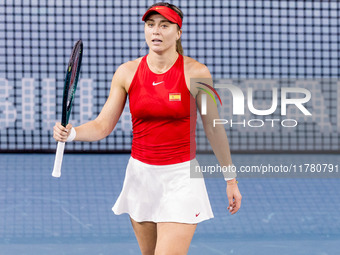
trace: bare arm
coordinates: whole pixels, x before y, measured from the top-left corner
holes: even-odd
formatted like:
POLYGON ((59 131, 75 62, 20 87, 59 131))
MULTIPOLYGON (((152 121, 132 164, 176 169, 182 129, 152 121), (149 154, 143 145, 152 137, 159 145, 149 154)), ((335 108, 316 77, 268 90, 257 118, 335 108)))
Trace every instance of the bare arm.
MULTIPOLYGON (((223 125, 216 125, 214 128, 214 119, 220 119, 217 108, 216 104, 210 96, 207 96, 207 115, 201 115, 203 126, 207 137, 209 141, 215 155, 221 166, 228 166, 232 165, 232 161, 230 152, 229 143, 226 132, 223 125)), ((197 105, 200 111, 202 104, 201 97, 202 91, 199 91, 197 97, 197 105)), ((237 176, 224 176, 232 178, 237 176)))
MULTIPOLYGON (((217 107, 213 99, 207 94, 207 114, 202 115, 201 111, 202 103, 202 99, 201 95, 206 93, 196 87, 202 87, 208 90, 210 90, 205 87, 194 82, 194 84, 191 84, 191 90, 195 95, 198 109, 199 109, 205 133, 209 141, 215 155, 221 166, 228 166, 232 164, 232 161, 230 151, 229 144, 226 132, 223 125, 216 125, 214 128, 214 119, 220 119, 217 107)), ((212 77, 207 67, 201 64, 195 63, 196 68, 191 72, 192 78, 195 78, 195 80, 203 82, 213 87, 212 77)), ((234 175, 229 177, 235 177, 234 175)))
MULTIPOLYGON (((194 84, 190 84, 190 90, 194 97, 196 98, 197 106, 200 112, 203 125, 206 135, 209 141, 215 155, 221 166, 230 166, 232 163, 228 139, 224 127, 221 125, 216 125, 214 128, 214 119, 220 119, 217 107, 213 99, 209 95, 206 97, 207 101, 207 114, 202 114, 201 110, 202 102, 202 98, 201 96, 204 92, 197 87, 202 87, 196 82, 191 82, 194 84)), ((241 201, 242 197, 237 184, 235 177, 236 177, 236 173, 227 173, 224 177, 235 178, 227 182, 228 184, 226 190, 227 195, 229 203, 228 209, 231 214, 235 214, 239 209, 241 205, 241 201)), ((192 64, 188 72, 190 78, 195 78, 195 81, 199 81, 201 78, 204 83, 212 86, 212 78, 210 73, 207 67, 197 62, 192 64)))
POLYGON ((124 108, 126 101, 127 93, 125 90, 125 80, 124 67, 120 66, 117 70, 112 79, 110 92, 109 96, 100 113, 96 119, 86 123, 80 126, 75 128, 77 134, 75 140, 82 141, 95 141, 100 140, 108 136, 112 132, 118 121, 124 108))
MULTIPOLYGON (((124 64, 118 68, 114 75, 112 79, 110 92, 109 96, 100 113, 97 118, 79 126, 75 128, 76 134, 75 140, 82 141, 95 141, 100 140, 104 138, 110 134, 116 125, 124 108, 126 100, 127 94, 125 87, 126 83, 126 79, 128 71, 124 64)), ((73 126, 69 124, 65 129, 60 123, 57 123, 54 128, 54 138, 58 141, 66 141, 72 127, 73 126)))

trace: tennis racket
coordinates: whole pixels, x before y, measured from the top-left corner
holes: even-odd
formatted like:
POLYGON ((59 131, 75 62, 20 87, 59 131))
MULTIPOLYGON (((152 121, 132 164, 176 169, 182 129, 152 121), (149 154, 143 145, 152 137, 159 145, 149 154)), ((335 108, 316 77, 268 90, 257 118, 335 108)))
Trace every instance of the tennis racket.
MULTIPOLYGON (((76 89, 81 65, 83 50, 83 44, 81 40, 78 40, 74 46, 72 51, 67 70, 65 79, 63 95, 62 116, 61 123, 65 128, 68 123, 70 115, 76 89)), ((61 168, 65 146, 65 142, 58 142, 55 160, 54 164, 54 168, 52 174, 53 177, 61 177, 61 168)))

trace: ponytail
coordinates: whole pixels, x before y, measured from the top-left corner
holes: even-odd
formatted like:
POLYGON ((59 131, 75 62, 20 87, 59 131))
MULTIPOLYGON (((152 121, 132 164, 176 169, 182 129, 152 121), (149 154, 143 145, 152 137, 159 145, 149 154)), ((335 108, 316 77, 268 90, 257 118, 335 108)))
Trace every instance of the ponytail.
POLYGON ((181 42, 181 38, 177 40, 176 43, 176 51, 181 55, 185 54, 184 53, 183 48, 181 42))

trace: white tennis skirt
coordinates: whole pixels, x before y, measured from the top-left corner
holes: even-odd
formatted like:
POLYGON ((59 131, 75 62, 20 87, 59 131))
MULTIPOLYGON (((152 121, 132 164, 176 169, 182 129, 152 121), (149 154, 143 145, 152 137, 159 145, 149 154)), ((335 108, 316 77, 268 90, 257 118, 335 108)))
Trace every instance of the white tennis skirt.
POLYGON ((138 222, 148 221, 155 222, 173 222, 194 224, 214 217, 209 200, 204 180, 204 178, 190 178, 190 164, 198 164, 197 160, 195 159, 181 163, 168 165, 150 165, 130 157, 122 190, 112 210, 116 215, 127 213, 134 220, 138 222))

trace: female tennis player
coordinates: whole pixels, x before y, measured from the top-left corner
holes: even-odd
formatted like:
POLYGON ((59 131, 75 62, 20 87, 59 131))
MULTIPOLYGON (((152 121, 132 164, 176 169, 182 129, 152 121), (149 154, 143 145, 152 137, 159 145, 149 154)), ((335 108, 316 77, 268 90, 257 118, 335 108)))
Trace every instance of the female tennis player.
MULTIPOLYGON (((58 141, 96 141, 104 138, 112 132, 119 119, 128 95, 133 126, 133 137, 131 153, 122 190, 113 208, 115 214, 128 213, 138 242, 143 255, 154 254, 187 254, 197 223, 214 217, 211 208, 203 178, 190 178, 190 166, 198 166, 195 156, 196 103, 199 109, 201 104, 200 90, 190 85, 190 78, 211 78, 211 74, 206 66, 189 57, 184 56, 180 41, 183 13, 176 6, 166 3, 158 3, 151 6, 143 16, 146 43, 150 49, 148 55, 123 64, 117 69, 113 77, 109 96, 97 119, 74 128, 70 124, 65 128, 58 122, 54 128, 54 138, 58 141)), ((212 128, 213 119, 218 118, 217 107, 208 102, 209 114, 201 116, 207 137, 221 165, 228 166, 232 164, 227 137, 223 127, 212 128)), ((231 214, 237 213, 241 205, 241 196, 235 178, 229 178, 226 190, 229 203, 228 209, 231 214)))

